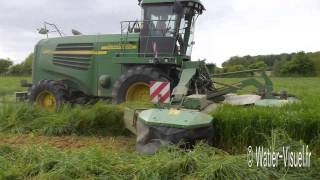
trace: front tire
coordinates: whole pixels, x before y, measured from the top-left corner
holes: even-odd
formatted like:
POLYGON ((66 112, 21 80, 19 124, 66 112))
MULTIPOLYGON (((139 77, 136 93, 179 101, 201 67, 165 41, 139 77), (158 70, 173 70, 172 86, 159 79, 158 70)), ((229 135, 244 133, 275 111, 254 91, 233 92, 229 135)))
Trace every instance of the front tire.
POLYGON ((120 79, 115 83, 112 94, 114 104, 119 104, 124 102, 145 101, 149 101, 150 99, 150 90, 149 85, 151 81, 158 81, 169 82, 169 78, 160 70, 156 68, 149 67, 143 66, 139 66, 128 70, 125 74, 121 75, 120 79))
POLYGON ((38 83, 38 84, 33 86, 30 92, 29 101, 34 103, 47 110, 52 111, 58 110, 68 101, 69 97, 69 93, 67 88, 66 85, 61 82, 50 80, 43 80, 38 83))

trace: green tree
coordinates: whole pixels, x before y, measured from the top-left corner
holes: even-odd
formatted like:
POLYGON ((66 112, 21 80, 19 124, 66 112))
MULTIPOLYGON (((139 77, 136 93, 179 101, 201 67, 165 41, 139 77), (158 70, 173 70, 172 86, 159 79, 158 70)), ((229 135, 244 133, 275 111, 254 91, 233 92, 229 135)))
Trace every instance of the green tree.
POLYGON ((10 66, 12 66, 13 62, 9 59, 0 59, 0 74, 3 74, 8 72, 10 66))
POLYGON ((208 62, 207 67, 210 73, 214 74, 216 66, 214 63, 209 63, 208 62))
POLYGON ((9 74, 14 75, 30 75, 32 72, 32 65, 33 57, 33 53, 29 55, 22 63, 14 65, 10 67, 9 74))
POLYGON ((22 73, 25 74, 31 74, 32 72, 32 64, 34 56, 34 55, 32 52, 25 60, 22 64, 23 68, 22 66, 22 73))
POLYGON ((299 53, 295 55, 291 61, 286 62, 280 70, 281 74, 286 76, 289 75, 296 75, 307 76, 311 76, 315 75, 315 68, 314 64, 307 55, 303 52, 299 52, 299 53))
POLYGON ((230 65, 226 67, 225 66, 226 72, 231 72, 242 71, 246 69, 244 65, 230 65))
POLYGON ((256 63, 250 65, 249 68, 250 69, 264 69, 268 67, 266 63, 264 61, 260 60, 261 61, 257 61, 256 63))
POLYGON ((9 73, 10 75, 14 75, 18 76, 19 75, 23 75, 24 74, 23 71, 23 65, 21 64, 17 64, 12 66, 11 67, 9 71, 9 73))
POLYGON ((224 73, 224 69, 223 68, 215 67, 214 75, 215 74, 219 74, 224 73))
POLYGON ((272 68, 272 75, 275 76, 281 76, 281 70, 286 61, 285 59, 281 59, 283 60, 279 60, 275 62, 272 68))

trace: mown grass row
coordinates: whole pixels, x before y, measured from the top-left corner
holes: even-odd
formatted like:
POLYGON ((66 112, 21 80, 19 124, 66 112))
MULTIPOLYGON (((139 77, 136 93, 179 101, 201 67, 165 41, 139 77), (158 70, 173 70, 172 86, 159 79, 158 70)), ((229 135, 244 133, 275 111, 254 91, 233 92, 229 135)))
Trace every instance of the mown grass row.
MULTIPOLYGON (((108 151, 100 147, 78 150, 80 151, 63 151, 48 147, 34 147, 14 148, 7 146, 0 147, 0 179, 62 179, 72 179, 281 179, 315 179, 320 177, 320 159, 312 156, 311 163, 311 168, 289 168, 280 163, 278 167, 272 168, 256 167, 256 164, 249 168, 246 155, 231 156, 220 150, 200 144, 192 151, 186 151, 172 147, 168 149, 164 149, 160 152, 153 156, 145 156, 123 151, 108 151)), ((271 145, 277 148, 284 143, 293 147, 299 147, 303 144, 285 138, 281 133, 275 133, 274 139, 270 139, 269 142, 273 142, 277 139, 276 143, 271 145)))

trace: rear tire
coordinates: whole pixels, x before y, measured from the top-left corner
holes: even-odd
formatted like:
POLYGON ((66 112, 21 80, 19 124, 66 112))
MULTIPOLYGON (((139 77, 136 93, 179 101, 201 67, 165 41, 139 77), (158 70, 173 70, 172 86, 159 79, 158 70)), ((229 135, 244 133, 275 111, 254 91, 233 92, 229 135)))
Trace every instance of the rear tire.
POLYGON ((38 84, 33 86, 30 91, 29 101, 33 103, 35 103, 41 107, 47 110, 53 111, 58 110, 67 102, 68 102, 69 96, 69 92, 67 87, 64 83, 56 81, 50 80, 43 80, 38 82, 38 84))
POLYGON ((137 101, 144 101, 149 100, 150 95, 149 90, 149 85, 151 81, 157 81, 170 82, 170 81, 166 74, 163 73, 160 69, 156 68, 143 66, 139 66, 128 70, 127 72, 120 76, 119 80, 115 83, 112 94, 114 104, 119 104, 124 102, 137 101))

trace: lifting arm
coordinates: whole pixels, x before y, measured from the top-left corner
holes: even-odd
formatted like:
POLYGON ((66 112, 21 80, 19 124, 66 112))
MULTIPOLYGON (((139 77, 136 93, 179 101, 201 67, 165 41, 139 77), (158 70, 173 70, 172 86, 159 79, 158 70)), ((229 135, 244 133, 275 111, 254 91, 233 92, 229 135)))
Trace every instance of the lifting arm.
POLYGON ((238 74, 249 73, 259 72, 261 74, 261 78, 264 80, 264 84, 257 80, 253 78, 247 79, 235 84, 230 85, 218 82, 213 82, 215 83, 224 86, 224 87, 217 89, 212 93, 208 94, 208 99, 213 99, 220 96, 230 93, 234 93, 244 88, 249 86, 253 86, 257 88, 257 92, 256 93, 264 98, 271 99, 273 99, 273 84, 271 80, 267 75, 264 69, 256 69, 254 70, 243 71, 228 73, 213 75, 215 77, 222 77, 230 75, 234 75, 238 74))

